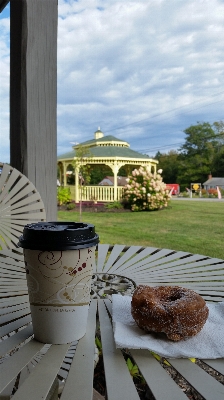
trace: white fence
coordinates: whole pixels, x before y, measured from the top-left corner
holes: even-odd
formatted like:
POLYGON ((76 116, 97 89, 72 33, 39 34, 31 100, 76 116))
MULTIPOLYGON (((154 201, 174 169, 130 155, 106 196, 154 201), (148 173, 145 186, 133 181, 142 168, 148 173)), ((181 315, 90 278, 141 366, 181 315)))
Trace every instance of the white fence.
MULTIPOLYGON (((81 188, 83 189, 79 188, 79 199, 76 200, 75 191, 75 186, 65 186, 70 188, 71 192, 72 200, 74 200, 78 202, 81 197, 82 201, 113 202, 114 202, 114 187, 112 186, 84 186, 81 188), (82 191, 82 197, 81 194, 81 189, 82 191)), ((117 201, 121 200, 123 196, 124 187, 119 186, 118 188, 117 186, 117 201)))

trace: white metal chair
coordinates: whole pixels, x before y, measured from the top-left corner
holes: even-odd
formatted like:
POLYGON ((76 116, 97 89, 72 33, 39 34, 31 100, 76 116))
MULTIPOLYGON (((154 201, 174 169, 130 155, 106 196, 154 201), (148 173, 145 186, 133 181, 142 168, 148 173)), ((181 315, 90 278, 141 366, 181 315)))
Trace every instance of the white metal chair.
POLYGON ((22 250, 17 246, 18 240, 22 233, 24 225, 37 221, 46 221, 46 215, 43 202, 39 194, 34 186, 24 175, 14 168, 7 164, 1 164, 0 179, 0 295, 1 303, 18 305, 22 300, 23 294, 27 300, 27 288, 22 250), (18 294, 19 298, 15 298, 18 294))
MULTIPOLYGON (((30 310, 28 300, 27 287, 22 250, 17 246, 18 240, 26 224, 46 220, 46 215, 44 205, 40 195, 33 184, 19 171, 7 164, 0 164, 0 264, 0 336, 3 344, 0 356, 4 356, 2 352, 6 351, 5 356, 1 360, 8 357, 13 351, 10 345, 8 349, 4 337, 13 342, 15 337, 10 338, 11 335, 24 327, 26 331, 32 332, 30 324, 31 323, 30 310)), ((3 398, 10 399, 9 395, 12 384, 4 392, 3 398)), ((20 347, 21 337, 17 343, 20 347)))

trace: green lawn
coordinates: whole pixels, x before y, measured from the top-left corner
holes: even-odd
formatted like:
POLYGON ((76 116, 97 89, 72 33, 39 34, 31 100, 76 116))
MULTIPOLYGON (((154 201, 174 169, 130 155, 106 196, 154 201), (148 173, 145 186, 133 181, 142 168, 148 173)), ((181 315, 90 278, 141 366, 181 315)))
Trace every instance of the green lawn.
MULTIPOLYGON (((152 212, 126 212, 122 213, 102 212, 83 212, 82 221, 94 224, 97 232, 100 237, 100 243, 135 245, 149 246, 179 250, 211 256, 211 257, 224 258, 223 242, 224 236, 224 202, 182 201, 171 201, 169 208, 160 211, 152 212)), ((79 221, 79 213, 71 211, 58 211, 58 221, 79 221)))

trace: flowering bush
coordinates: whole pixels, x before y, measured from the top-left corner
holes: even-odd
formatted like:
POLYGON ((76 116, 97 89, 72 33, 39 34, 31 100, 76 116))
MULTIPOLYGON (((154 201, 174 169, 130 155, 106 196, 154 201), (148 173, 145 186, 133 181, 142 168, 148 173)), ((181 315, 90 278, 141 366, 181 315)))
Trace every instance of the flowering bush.
POLYGON ((125 188, 125 192, 124 197, 128 202, 132 211, 152 210, 156 210, 161 209, 167 207, 169 199, 171 198, 170 191, 166 189, 166 184, 162 180, 161 174, 163 170, 160 170, 156 173, 151 173, 150 168, 148 167, 141 167, 132 171, 132 175, 128 177, 127 182, 128 182, 125 188))
POLYGON ((218 194, 217 189, 213 189, 215 188, 211 189, 213 188, 209 189, 208 188, 208 192, 209 196, 214 197, 218 197, 218 194))

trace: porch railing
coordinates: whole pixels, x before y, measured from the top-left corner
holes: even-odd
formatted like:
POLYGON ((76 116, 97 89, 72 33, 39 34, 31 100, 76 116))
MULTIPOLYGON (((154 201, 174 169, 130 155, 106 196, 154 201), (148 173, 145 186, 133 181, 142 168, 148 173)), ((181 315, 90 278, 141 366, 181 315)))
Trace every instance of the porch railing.
MULTIPOLYGON (((81 188, 83 189, 79 188, 79 199, 76 199, 75 192, 75 186, 73 185, 68 185, 65 187, 69 187, 71 191, 71 198, 77 202, 78 202, 81 197, 83 201, 112 202, 114 202, 114 187, 112 186, 84 186, 81 188), (82 197, 81 195, 81 191, 82 189, 82 197)), ((117 201, 121 200, 123 196, 124 187, 119 186, 118 188, 117 186, 117 201)))

